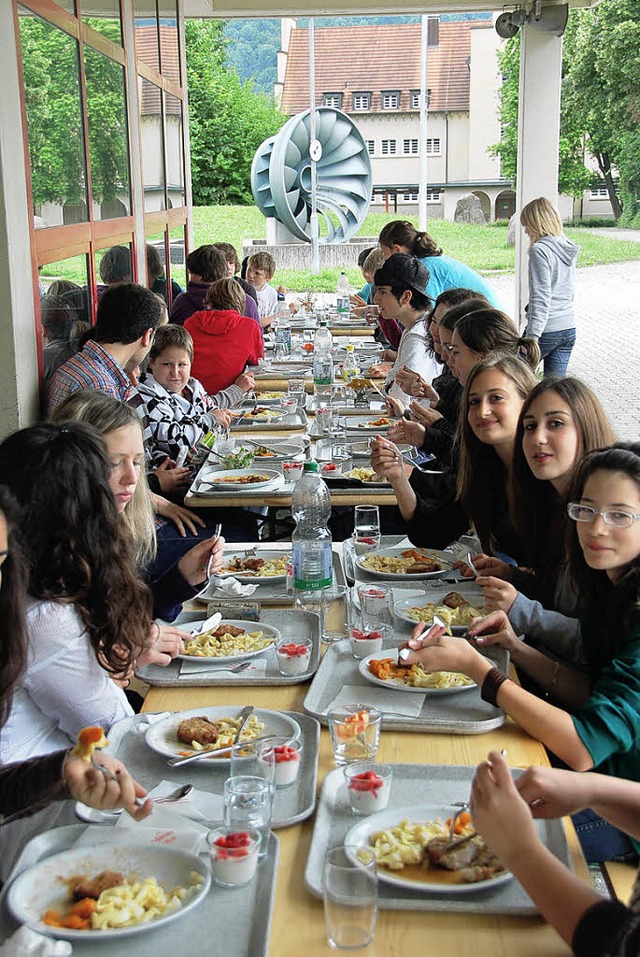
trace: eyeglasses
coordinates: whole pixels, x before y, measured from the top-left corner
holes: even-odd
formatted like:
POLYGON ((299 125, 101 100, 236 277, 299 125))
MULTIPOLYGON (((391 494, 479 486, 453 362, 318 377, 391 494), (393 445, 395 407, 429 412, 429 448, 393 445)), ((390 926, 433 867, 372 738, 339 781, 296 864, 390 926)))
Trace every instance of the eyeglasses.
POLYGON ((578 503, 569 503, 567 506, 567 512, 570 518, 577 522, 582 522, 589 523, 593 522, 598 514, 602 517, 605 524, 617 528, 627 528, 640 518, 640 514, 633 513, 617 509, 604 509, 602 510, 578 503))

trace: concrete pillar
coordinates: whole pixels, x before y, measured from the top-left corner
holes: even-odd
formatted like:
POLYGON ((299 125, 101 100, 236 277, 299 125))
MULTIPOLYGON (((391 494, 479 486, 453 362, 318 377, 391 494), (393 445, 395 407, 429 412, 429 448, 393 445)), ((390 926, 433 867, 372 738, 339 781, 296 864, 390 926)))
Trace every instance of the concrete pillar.
MULTIPOLYGON (((536 197, 544 195, 556 206, 558 198, 558 170, 562 58, 562 38, 532 29, 526 25, 521 30, 521 39, 516 212, 518 216, 524 205, 536 197)), ((529 241, 519 226, 516 232, 516 297, 514 317, 522 324, 524 319, 524 306, 528 300, 528 279, 527 256, 529 241)))
POLYGON ((0 288, 3 292, 3 308, 0 326, 0 440, 16 429, 34 423, 39 413, 37 354, 37 336, 34 315, 34 294, 29 225, 31 214, 28 199, 24 161, 19 79, 12 3, 0 3, 0 34, 4 39, 3 46, 4 52, 0 60, 0 88, 3 92, 3 105, 0 111, 0 288))

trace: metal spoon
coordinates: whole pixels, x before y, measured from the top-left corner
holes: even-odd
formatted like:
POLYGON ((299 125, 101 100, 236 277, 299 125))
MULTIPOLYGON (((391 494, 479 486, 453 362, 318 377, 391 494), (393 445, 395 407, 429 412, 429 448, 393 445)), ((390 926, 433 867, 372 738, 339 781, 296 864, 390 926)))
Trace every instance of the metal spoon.
MULTIPOLYGON (((398 658, 398 666, 407 666, 406 663, 409 656, 413 653, 413 649, 409 648, 404 648, 399 651, 398 658)), ((431 627, 435 625, 446 628, 447 627, 445 623, 438 615, 434 615, 431 627)))

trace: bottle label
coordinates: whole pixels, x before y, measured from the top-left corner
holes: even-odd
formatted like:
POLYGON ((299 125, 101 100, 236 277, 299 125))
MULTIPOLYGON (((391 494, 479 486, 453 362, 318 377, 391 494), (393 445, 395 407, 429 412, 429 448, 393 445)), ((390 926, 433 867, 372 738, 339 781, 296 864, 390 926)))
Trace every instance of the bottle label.
POLYGON ((329 587, 332 583, 332 555, 331 540, 294 543, 292 559, 293 563, 293 584, 294 590, 318 590, 329 587))
POLYGON ((337 312, 341 314, 345 313, 349 313, 350 309, 350 303, 348 295, 338 295, 337 302, 337 312))

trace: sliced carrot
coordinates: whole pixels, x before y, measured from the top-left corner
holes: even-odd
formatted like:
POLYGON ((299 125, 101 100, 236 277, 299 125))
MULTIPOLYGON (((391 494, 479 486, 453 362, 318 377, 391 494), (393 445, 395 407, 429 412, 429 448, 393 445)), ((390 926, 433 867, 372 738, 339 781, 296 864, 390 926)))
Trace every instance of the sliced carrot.
POLYGON ((96 907, 97 901, 92 898, 85 898, 73 904, 70 910, 70 914, 78 916, 82 918, 90 918, 96 907))

